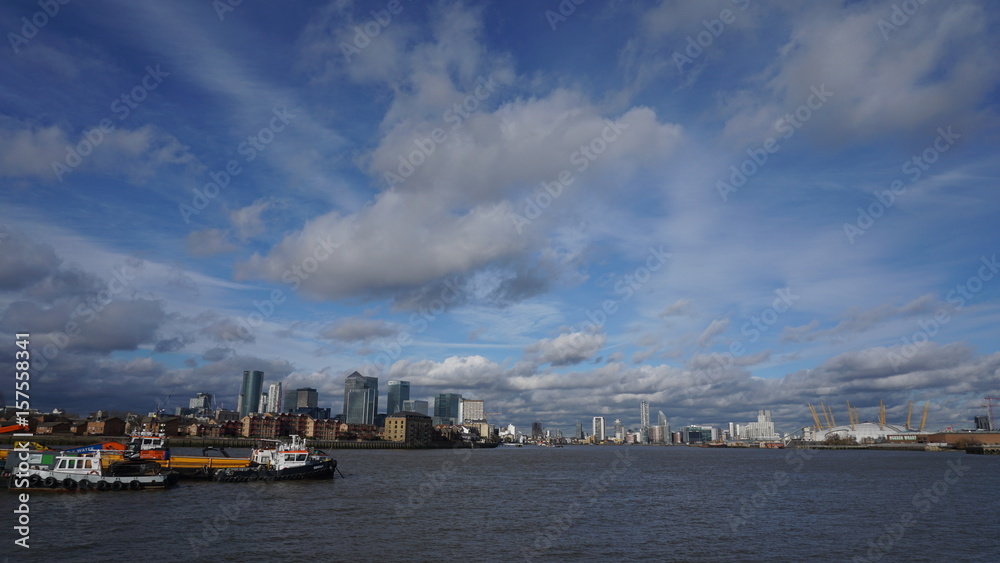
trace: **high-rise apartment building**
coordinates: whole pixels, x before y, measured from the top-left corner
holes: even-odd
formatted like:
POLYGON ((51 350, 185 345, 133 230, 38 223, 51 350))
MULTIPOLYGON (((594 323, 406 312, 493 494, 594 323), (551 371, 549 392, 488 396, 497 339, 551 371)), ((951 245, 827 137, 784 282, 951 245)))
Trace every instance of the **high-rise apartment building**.
POLYGON ((592 428, 594 441, 599 442, 604 440, 606 436, 606 422, 605 417, 593 417, 593 424, 592 428))
POLYGON ((484 401, 480 400, 462 399, 461 404, 461 423, 472 422, 485 422, 486 420, 484 401))
POLYGON ((661 430, 662 442, 668 444, 672 443, 672 438, 671 429, 666 416, 662 411, 658 411, 658 421, 657 425, 661 430))
POLYGON ((279 413, 282 405, 283 391, 283 386, 281 382, 276 382, 269 385, 266 395, 267 398, 261 411, 261 412, 272 413, 279 413))
POLYGON ((410 400, 410 383, 407 381, 388 381, 388 394, 386 411, 387 415, 391 415, 397 412, 404 410, 403 405, 404 401, 410 400))
POLYGON ((346 378, 344 396, 344 415, 348 424, 374 424, 375 415, 377 411, 378 393, 378 377, 366 377, 355 371, 346 378))
POLYGON ((238 410, 241 418, 253 412, 258 412, 263 383, 263 379, 264 375, 262 371, 244 371, 240 393, 238 399, 238 410))
POLYGON ((641 401, 640 406, 640 429, 646 429, 650 427, 650 422, 649 405, 648 401, 641 401))

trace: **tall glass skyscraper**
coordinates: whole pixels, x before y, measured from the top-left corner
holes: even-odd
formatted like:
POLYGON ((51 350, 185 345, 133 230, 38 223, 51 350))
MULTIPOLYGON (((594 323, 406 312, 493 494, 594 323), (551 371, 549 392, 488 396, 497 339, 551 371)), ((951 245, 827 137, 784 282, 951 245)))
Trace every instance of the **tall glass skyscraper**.
POLYGON ((403 405, 404 401, 410 400, 410 383, 407 381, 388 381, 388 397, 386 411, 387 415, 391 415, 397 412, 404 410, 403 405))
POLYGON ((238 410, 241 418, 249 414, 257 411, 260 401, 264 375, 262 371, 244 371, 241 389, 238 399, 238 410))
POLYGON ((374 424, 375 415, 377 411, 378 393, 378 377, 366 377, 355 371, 345 379, 344 412, 347 424, 374 424))
POLYGON ((447 393, 437 394, 435 398, 434 412, 435 424, 457 424, 459 421, 460 413, 459 411, 462 398, 461 394, 447 393))

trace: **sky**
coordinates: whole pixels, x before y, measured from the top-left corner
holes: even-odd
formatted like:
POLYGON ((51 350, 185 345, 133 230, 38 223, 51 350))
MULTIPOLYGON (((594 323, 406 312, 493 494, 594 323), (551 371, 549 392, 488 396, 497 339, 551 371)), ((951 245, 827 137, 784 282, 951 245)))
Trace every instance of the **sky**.
MULTIPOLYGON (((600 415, 635 428, 643 399, 677 426, 755 421, 757 409, 771 409, 778 430, 791 431, 812 423, 807 404, 831 406, 838 422, 847 423, 846 401, 859 408, 861 420, 876 420, 880 400, 896 424, 929 400, 928 429, 969 428, 988 396, 1000 396, 1000 228, 998 106, 1000 11, 989 1, 792 3, 743 0, 632 2, 514 2, 216 2, 4 2, 0 9, 0 195, 0 362, 15 366, 16 334, 30 333, 30 405, 41 410, 173 410, 201 391, 234 409, 243 370, 263 370, 265 382, 319 389, 320 404, 340 413, 344 378, 355 370, 379 378, 383 413, 388 380, 410 380, 413 400, 449 391, 485 401, 491 423, 569 430, 600 415)), ((16 400, 12 369, 1 387, 8 404, 16 400)))

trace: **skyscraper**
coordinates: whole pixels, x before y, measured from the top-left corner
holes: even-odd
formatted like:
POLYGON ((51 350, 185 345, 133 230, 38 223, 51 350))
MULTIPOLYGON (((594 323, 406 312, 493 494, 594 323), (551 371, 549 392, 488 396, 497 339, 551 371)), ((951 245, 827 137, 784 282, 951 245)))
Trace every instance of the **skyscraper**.
POLYGON ((279 413, 282 403, 283 393, 282 382, 276 382, 269 385, 267 393, 267 401, 263 412, 272 413, 279 413))
POLYGON ((658 411, 658 425, 661 429, 661 433, 663 437, 663 442, 668 444, 672 443, 672 436, 670 426, 668 422, 667 418, 663 411, 658 411))
POLYGON ((460 414, 459 410, 462 397, 460 394, 448 393, 437 394, 435 398, 434 412, 435 424, 457 424, 459 420, 460 414))
POLYGON ((428 401, 418 400, 405 400, 403 403, 403 410, 406 411, 415 412, 429 416, 429 405, 428 401))
POLYGON ((645 429, 649 428, 650 424, 649 405, 648 401, 641 401, 640 406, 640 429, 645 429))
POLYGON ((620 419, 615 419, 614 424, 615 439, 622 442, 625 438, 625 429, 620 419))
POLYGON ((388 381, 388 396, 386 410, 387 415, 391 415, 395 413, 403 410, 403 402, 410 399, 410 383, 407 381, 388 381))
POLYGON ((244 371, 241 389, 238 399, 238 410, 241 418, 253 412, 257 412, 259 405, 263 382, 264 375, 262 371, 244 371))
POLYGON ((579 440, 582 440, 584 436, 583 435, 583 427, 581 422, 577 422, 576 425, 575 438, 579 440))
POLYGON ((378 393, 378 377, 366 377, 355 371, 345 379, 344 406, 344 413, 347 424, 374 424, 375 415, 377 411, 378 393))
POLYGON ((318 393, 316 389, 312 388, 298 388, 295 393, 296 400, 295 403, 295 409, 306 408, 312 409, 318 407, 318 393))
POLYGON ((605 438, 606 429, 605 431, 606 422, 604 417, 593 417, 593 428, 592 426, 594 442, 598 442, 603 441, 605 438))
POLYGON ((483 400, 462 399, 461 404, 461 423, 472 422, 482 422, 486 421, 485 409, 483 400))

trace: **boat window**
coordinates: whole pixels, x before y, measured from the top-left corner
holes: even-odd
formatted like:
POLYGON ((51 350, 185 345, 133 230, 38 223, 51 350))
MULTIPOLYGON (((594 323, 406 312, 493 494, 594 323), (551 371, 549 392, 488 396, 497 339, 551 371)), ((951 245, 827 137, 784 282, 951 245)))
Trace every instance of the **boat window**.
POLYGON ((296 461, 305 461, 306 459, 306 454, 300 454, 296 457, 296 461))

